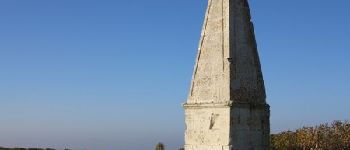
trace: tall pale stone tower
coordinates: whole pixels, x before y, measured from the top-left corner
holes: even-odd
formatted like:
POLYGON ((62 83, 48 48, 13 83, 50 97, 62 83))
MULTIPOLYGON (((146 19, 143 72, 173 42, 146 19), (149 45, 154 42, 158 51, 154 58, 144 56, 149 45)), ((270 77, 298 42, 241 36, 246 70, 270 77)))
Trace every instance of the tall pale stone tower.
POLYGON ((254 32, 247 0, 209 0, 208 7, 203 28, 196 62, 193 75, 192 83, 187 103, 184 103, 186 128, 185 135, 185 150, 269 150, 269 136, 270 132, 269 119, 269 106, 266 102, 266 97, 264 85, 254 32))

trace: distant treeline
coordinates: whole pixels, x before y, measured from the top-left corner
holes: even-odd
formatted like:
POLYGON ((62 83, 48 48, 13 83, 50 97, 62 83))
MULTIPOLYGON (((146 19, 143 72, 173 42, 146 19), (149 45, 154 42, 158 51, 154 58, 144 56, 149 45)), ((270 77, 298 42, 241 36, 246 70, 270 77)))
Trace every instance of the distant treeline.
POLYGON ((40 148, 8 148, 0 147, 0 150, 56 150, 54 149, 48 148, 44 149, 40 148))
MULTIPOLYGON (((8 148, 0 147, 0 150, 55 150, 57 149, 48 148, 42 149, 44 148, 8 148)), ((71 150, 69 149, 64 149, 67 150, 71 150)))
POLYGON ((314 127, 304 127, 295 131, 287 131, 276 134, 271 135, 271 150, 350 150, 350 125, 349 121, 335 121, 330 124, 322 124, 318 126, 314 127))
MULTIPOLYGON (((326 123, 315 127, 305 127, 298 129, 295 131, 287 131, 276 134, 271 134, 271 150, 350 150, 350 121, 335 121, 330 124, 326 123)), ((48 148, 44 149, 40 148, 6 148, 0 147, 0 150, 54 150, 56 149, 48 148)), ((161 143, 157 143, 156 150, 164 150, 165 146, 161 143)), ((178 150, 184 150, 182 148, 178 150)), ((64 150, 70 150, 69 148, 64 150)))

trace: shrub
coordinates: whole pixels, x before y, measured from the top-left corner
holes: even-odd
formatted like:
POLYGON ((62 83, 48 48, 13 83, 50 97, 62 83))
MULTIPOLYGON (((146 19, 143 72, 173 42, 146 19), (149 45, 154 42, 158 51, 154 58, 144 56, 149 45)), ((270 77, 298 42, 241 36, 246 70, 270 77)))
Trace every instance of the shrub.
POLYGON ((164 147, 165 146, 161 143, 158 143, 155 150, 165 150, 164 147))
POLYGON ((277 134, 271 135, 271 149, 274 150, 350 150, 350 123, 347 121, 341 122, 343 121, 335 121, 331 124, 322 124, 318 126, 314 127, 304 127, 293 132, 292 131, 282 132, 277 134))

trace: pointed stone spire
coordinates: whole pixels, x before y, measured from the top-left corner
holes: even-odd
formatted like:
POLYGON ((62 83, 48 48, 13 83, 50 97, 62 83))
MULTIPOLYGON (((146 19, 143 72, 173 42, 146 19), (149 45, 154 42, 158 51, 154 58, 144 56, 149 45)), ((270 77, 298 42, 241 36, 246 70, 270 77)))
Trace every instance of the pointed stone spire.
POLYGON ((209 0, 209 4, 203 28, 192 83, 191 90, 189 96, 188 103, 198 103, 227 102, 234 101, 248 103, 265 103, 265 92, 258 53, 254 33, 254 29, 251 20, 248 2, 245 0, 209 0))
POLYGON ((191 87, 187 101, 184 105, 186 117, 185 150, 192 150, 269 150, 269 107, 266 103, 266 97, 264 85, 254 32, 254 28, 251 19, 249 6, 247 0, 209 0, 205 20, 202 31, 191 87))

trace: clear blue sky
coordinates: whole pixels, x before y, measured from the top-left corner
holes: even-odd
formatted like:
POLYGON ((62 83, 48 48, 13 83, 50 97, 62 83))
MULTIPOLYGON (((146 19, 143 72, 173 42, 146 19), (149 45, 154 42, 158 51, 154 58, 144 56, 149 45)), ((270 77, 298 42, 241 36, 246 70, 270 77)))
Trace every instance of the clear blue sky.
MULTIPOLYGON (((184 115, 181 105, 186 99, 188 91, 207 0, 1 0, 0 5, 0 145, 5 146, 71 148, 77 150, 122 150, 153 149, 155 144, 160 141, 164 142, 169 150, 175 150, 183 145, 184 115)), ((250 0, 252 13, 266 86, 268 99, 271 106, 271 125, 274 132, 338 120, 350 119, 350 27, 350 0, 250 0)))

